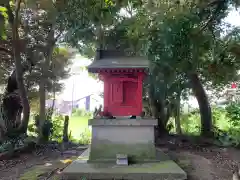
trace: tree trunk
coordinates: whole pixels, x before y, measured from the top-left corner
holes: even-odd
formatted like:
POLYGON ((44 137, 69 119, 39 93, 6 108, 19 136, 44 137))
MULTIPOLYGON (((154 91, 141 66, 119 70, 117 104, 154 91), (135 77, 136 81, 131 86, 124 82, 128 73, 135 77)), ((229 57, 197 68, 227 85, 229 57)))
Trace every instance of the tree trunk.
POLYGON ((158 134, 159 136, 168 134, 167 125, 168 119, 169 119, 167 110, 165 110, 165 107, 162 101, 156 100, 154 102, 154 109, 156 110, 155 114, 155 118, 158 119, 158 125, 157 130, 158 128, 158 134))
POLYGON ((26 133, 27 131, 30 115, 30 107, 27 95, 24 84, 23 80, 22 75, 19 75, 17 79, 18 84, 19 88, 19 90, 21 97, 23 108, 23 116, 22 120, 21 127, 23 133, 26 133))
POLYGON ((148 90, 149 92, 149 102, 151 110, 151 113, 154 118, 158 120, 158 126, 156 128, 157 132, 157 136, 159 136, 164 135, 168 133, 166 126, 167 122, 166 114, 164 108, 164 103, 160 100, 156 100, 153 95, 154 93, 154 85, 152 84, 150 84, 150 86, 148 90))
POLYGON ((65 143, 69 141, 68 130, 69 120, 69 116, 65 116, 64 122, 63 137, 63 142, 65 143))
MULTIPOLYGON (((40 132, 42 132, 41 130, 45 122, 46 118, 46 112, 45 108, 46 100, 46 83, 48 71, 49 71, 50 63, 52 59, 52 55, 55 44, 54 33, 54 27, 52 26, 47 38, 48 43, 47 43, 45 61, 42 63, 41 68, 42 73, 41 75, 39 87, 40 109, 39 113, 40 119, 40 124, 39 129, 40 127, 40 132)), ((41 139, 43 138, 41 134, 39 138, 41 139)))
POLYGON ((180 119, 180 101, 181 93, 178 93, 175 106, 175 122, 176 130, 177 134, 182 134, 181 126, 180 119))
POLYGON ((198 102, 200 111, 201 119, 201 135, 204 136, 212 136, 212 117, 211 108, 208 99, 207 95, 197 74, 195 73, 190 73, 189 76, 190 83, 192 87, 193 92, 198 102))
POLYGON ((54 112, 55 105, 56 97, 56 95, 55 88, 54 87, 53 97, 53 101, 50 112, 51 114, 50 115, 51 120, 54 112))
POLYGON ((40 129, 43 125, 46 119, 46 114, 45 103, 46 99, 45 92, 45 81, 44 83, 45 79, 43 78, 40 79, 39 88, 39 102, 40 104, 39 117, 40 122, 39 123, 40 127, 39 125, 40 129))
POLYGON ((13 47, 14 57, 16 72, 16 78, 19 90, 19 94, 20 94, 23 106, 23 117, 21 125, 21 128, 23 132, 26 132, 27 130, 29 120, 30 112, 30 108, 28 99, 24 83, 23 78, 23 68, 21 62, 20 47, 19 41, 18 26, 18 15, 20 7, 20 1, 19 1, 15 4, 17 4, 15 14, 16 12, 14 22, 12 27, 13 39, 13 47))

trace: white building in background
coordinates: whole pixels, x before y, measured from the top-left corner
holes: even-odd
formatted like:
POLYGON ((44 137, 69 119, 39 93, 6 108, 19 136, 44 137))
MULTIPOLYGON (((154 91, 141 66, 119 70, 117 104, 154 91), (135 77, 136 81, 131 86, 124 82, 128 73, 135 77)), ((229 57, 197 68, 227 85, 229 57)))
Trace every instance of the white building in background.
MULTIPOLYGON (((86 109, 84 110, 90 111, 94 111, 95 107, 99 107, 103 102, 103 98, 99 95, 103 93, 103 83, 98 80, 95 79, 90 76, 86 68, 91 62, 91 60, 84 58, 80 55, 76 55, 75 59, 73 59, 73 63, 71 67, 71 72, 70 70, 71 76, 67 79, 62 81, 64 85, 64 89, 58 96, 55 103, 55 106, 58 111, 63 114, 70 114, 73 108, 86 109)), ((52 102, 51 100, 47 100, 46 106, 51 106, 52 102)))
POLYGON ((92 94, 88 96, 87 96, 76 101, 76 102, 75 108, 82 109, 83 109, 87 111, 93 112, 95 108, 95 107, 99 107, 102 103, 103 105, 103 98, 98 94, 92 94))
POLYGON ((61 99, 56 99, 55 102, 52 102, 55 100, 50 99, 46 101, 46 106, 47 108, 51 108, 53 104, 54 103, 54 108, 57 113, 65 115, 69 115, 71 114, 73 109, 79 109, 84 110, 89 112, 93 112, 95 108, 95 107, 99 107, 103 102, 102 103, 102 98, 100 95, 96 94, 91 94, 89 95, 73 101, 68 101, 61 99))

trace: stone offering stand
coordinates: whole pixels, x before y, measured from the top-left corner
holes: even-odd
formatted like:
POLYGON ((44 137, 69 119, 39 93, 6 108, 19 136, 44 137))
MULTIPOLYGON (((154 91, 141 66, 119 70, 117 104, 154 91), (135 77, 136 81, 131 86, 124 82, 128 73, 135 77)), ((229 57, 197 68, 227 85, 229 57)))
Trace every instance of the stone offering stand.
POLYGON ((98 73, 100 78, 104 83, 104 105, 99 117, 89 120, 89 123, 92 127, 92 136, 90 148, 83 153, 80 157, 66 168, 63 173, 63 178, 72 180, 79 179, 105 179, 146 180, 183 180, 187 178, 186 173, 173 161, 164 153, 156 150, 154 142, 154 128, 157 124, 157 120, 152 118, 147 118, 141 117, 142 113, 142 86, 144 78, 147 74, 148 64, 148 60, 141 57, 130 57, 123 53, 115 50, 111 51, 98 50, 96 59, 88 68, 89 72, 98 73), (128 165, 117 165, 116 160, 119 155, 128 156, 128 165))

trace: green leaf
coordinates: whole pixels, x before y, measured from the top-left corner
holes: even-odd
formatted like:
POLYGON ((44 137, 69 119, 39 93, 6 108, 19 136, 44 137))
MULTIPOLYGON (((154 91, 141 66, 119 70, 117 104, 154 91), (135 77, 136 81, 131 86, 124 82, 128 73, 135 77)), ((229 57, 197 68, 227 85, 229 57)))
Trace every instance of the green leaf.
POLYGON ((5 28, 5 18, 1 12, 0 13, 0 39, 6 39, 5 28))
POLYGON ((6 12, 7 10, 5 7, 1 6, 0 7, 0 12, 6 12))
POLYGON ((7 40, 7 37, 5 33, 3 33, 0 35, 2 40, 7 40))

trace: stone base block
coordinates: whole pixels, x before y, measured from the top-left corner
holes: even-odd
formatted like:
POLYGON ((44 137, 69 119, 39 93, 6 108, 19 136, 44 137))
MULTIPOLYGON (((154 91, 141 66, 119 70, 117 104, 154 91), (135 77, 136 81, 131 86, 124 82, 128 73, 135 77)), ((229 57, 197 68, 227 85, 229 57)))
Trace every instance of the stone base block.
POLYGON ((126 154, 135 162, 141 162, 152 161, 156 159, 156 152, 154 144, 154 127, 157 123, 157 120, 146 119, 142 120, 126 119, 94 119, 89 121, 89 123, 92 127, 92 135, 91 148, 89 162, 94 161, 94 162, 99 161, 116 161, 116 154, 126 154))
POLYGON ((90 180, 106 180, 110 179, 123 180, 183 180, 187 179, 187 175, 174 161, 168 160, 164 160, 157 162, 146 163, 142 163, 126 166, 119 166, 115 164, 107 163, 87 163, 87 154, 90 152, 87 149, 79 159, 75 161, 66 168, 64 169, 63 174, 63 179, 68 180, 83 180, 81 179, 90 180))
POLYGON ((107 161, 111 162, 115 162, 116 160, 116 155, 119 154, 124 154, 128 155, 130 163, 137 162, 141 162, 154 161, 156 158, 156 151, 154 146, 152 143, 144 144, 145 143, 139 144, 131 144, 133 145, 127 144, 120 144, 112 143, 108 141, 103 141, 103 140, 96 144, 91 145, 90 158, 89 162, 107 162, 107 161))

